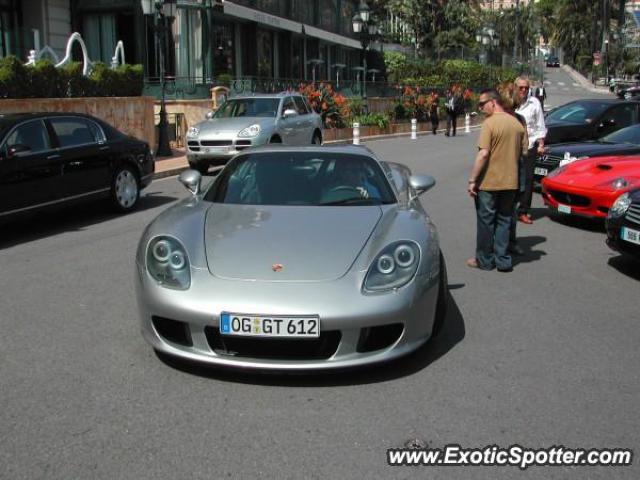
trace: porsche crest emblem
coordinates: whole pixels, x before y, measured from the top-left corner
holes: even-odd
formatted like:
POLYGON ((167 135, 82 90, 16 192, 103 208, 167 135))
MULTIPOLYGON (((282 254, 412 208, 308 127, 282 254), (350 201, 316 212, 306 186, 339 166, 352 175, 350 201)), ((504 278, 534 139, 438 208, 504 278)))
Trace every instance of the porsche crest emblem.
POLYGON ((274 264, 273 263, 271 267, 273 272, 280 272, 283 268, 284 267, 282 264, 278 263, 274 264))

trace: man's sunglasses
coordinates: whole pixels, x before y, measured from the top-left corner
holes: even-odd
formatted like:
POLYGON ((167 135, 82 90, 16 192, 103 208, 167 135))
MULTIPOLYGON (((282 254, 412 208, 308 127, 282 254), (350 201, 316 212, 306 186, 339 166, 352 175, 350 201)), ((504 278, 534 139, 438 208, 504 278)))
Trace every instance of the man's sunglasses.
POLYGON ((489 99, 487 100, 478 102, 478 107, 480 108, 482 108, 485 107, 483 106, 494 99, 489 99))
POLYGON ((527 90, 531 87, 527 86, 518 86, 517 88, 520 90, 527 90))

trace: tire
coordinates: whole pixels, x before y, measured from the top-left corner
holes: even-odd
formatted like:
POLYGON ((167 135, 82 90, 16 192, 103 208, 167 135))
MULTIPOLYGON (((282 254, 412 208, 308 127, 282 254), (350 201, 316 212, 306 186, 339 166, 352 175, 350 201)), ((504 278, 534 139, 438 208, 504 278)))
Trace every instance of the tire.
POLYGON ((196 163, 190 163, 189 165, 191 169, 193 169, 197 171, 202 175, 207 175, 209 169, 209 165, 208 164, 196 163))
POLYGON ((140 184, 138 176, 133 167, 125 165, 117 169, 112 179, 111 186, 111 199, 115 209, 121 212, 127 212, 133 210, 136 206, 138 202, 140 194, 140 184))
POLYGON ((439 286, 436 309, 435 318, 432 330, 432 337, 436 337, 441 333, 447 313, 448 305, 448 298, 449 294, 447 273, 445 261, 441 251, 440 253, 440 263, 439 286))
POLYGON ((271 144, 282 144, 282 139, 278 136, 276 135, 272 137, 269 142, 271 144))
POLYGON ((322 140, 321 136, 318 132, 314 132, 313 138, 312 139, 311 144, 316 145, 322 145, 322 140))

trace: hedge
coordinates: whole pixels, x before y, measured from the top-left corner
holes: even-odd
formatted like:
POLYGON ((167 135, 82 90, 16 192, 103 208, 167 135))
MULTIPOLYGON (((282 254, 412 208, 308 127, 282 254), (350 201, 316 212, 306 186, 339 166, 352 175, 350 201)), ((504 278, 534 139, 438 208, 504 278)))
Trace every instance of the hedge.
POLYGON ((9 56, 0 60, 0 98, 50 98, 130 96, 141 96, 143 87, 143 70, 142 65, 122 65, 113 70, 101 62, 94 64, 89 76, 82 75, 82 64, 78 62, 73 62, 57 69, 49 60, 40 60, 33 66, 25 66, 16 56, 9 56))

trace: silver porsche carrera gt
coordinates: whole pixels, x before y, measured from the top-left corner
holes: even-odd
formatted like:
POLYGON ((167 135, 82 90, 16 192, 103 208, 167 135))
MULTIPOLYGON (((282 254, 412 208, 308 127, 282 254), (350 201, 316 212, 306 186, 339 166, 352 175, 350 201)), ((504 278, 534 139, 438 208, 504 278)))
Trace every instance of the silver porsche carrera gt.
POLYGON ((417 198, 435 184, 434 177, 414 175, 405 166, 378 160, 370 150, 360 146, 319 147, 265 146, 239 153, 206 189, 201 187, 201 175, 192 169, 182 173, 179 179, 193 194, 160 214, 144 231, 137 252, 135 281, 143 336, 158 352, 181 358, 219 366, 296 371, 354 367, 393 359, 418 349, 442 327, 448 297, 446 271, 435 226, 417 198))

